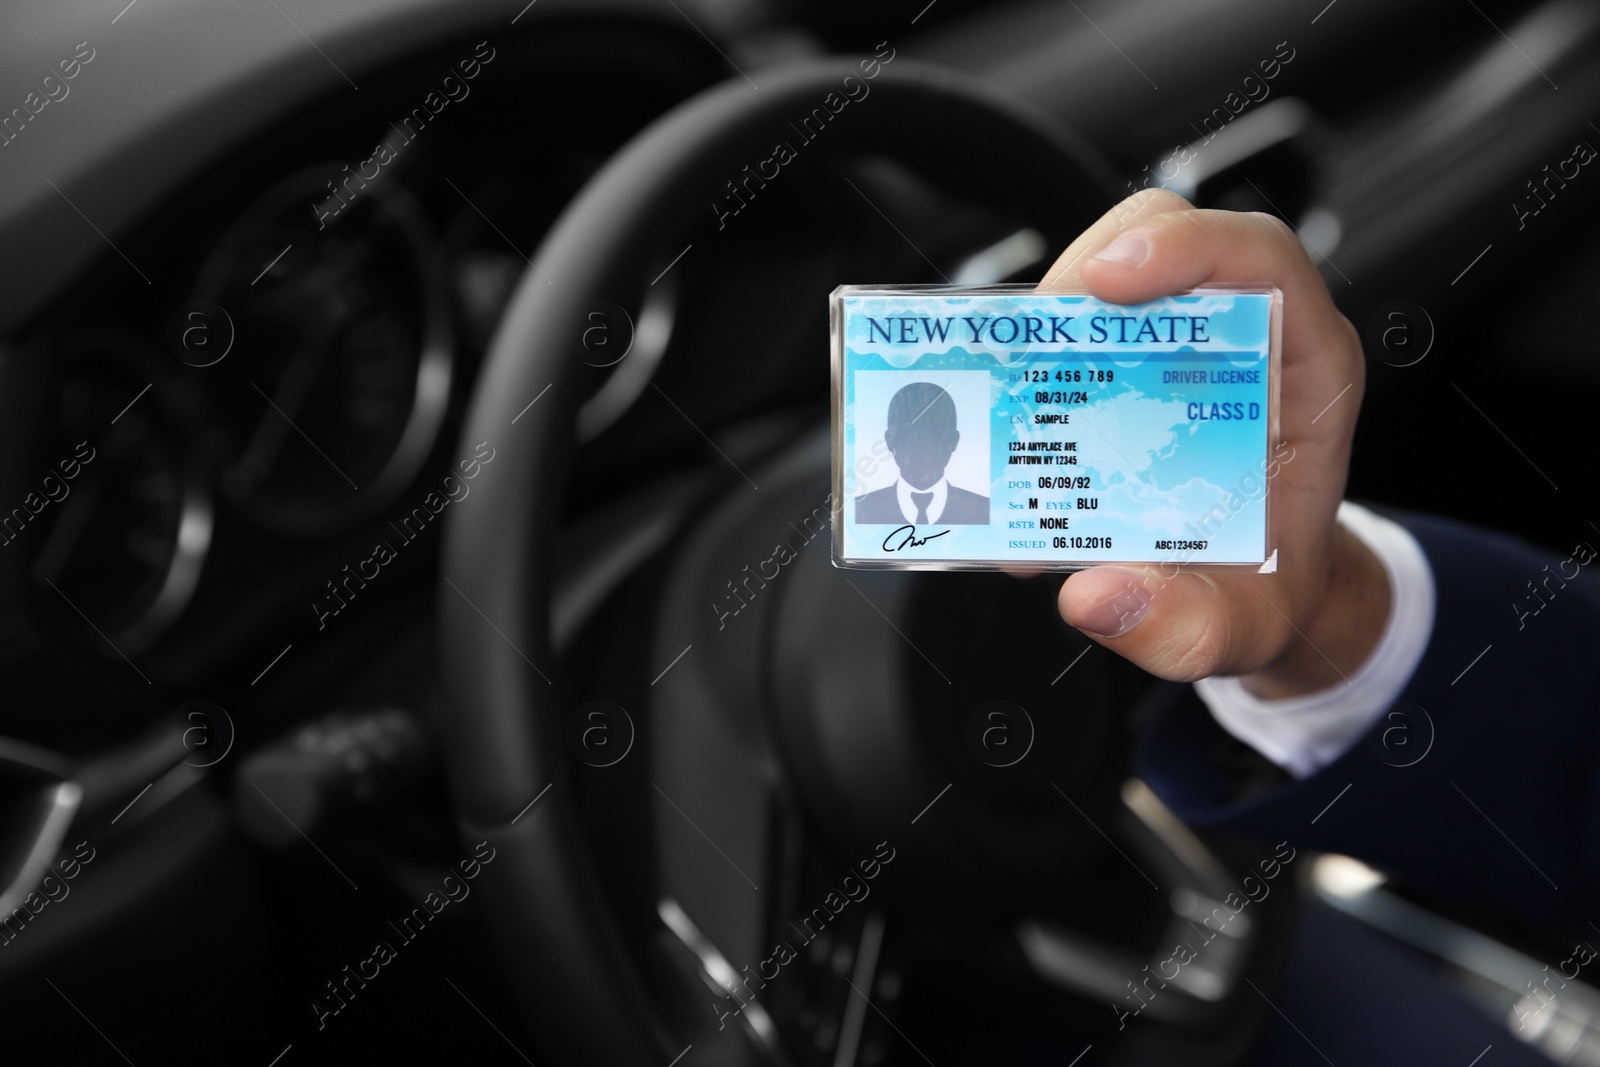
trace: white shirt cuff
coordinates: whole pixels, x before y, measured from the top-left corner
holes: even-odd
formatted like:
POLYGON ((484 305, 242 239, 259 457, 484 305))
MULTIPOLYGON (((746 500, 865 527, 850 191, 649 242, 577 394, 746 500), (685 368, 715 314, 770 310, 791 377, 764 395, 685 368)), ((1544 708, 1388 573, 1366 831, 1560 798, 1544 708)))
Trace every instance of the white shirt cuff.
POLYGON ((1413 675, 1430 641, 1435 613, 1435 588, 1430 566, 1418 543, 1404 527, 1349 501, 1341 503, 1337 520, 1375 554, 1384 567, 1390 587, 1390 608, 1383 635, 1369 658, 1348 680, 1312 694, 1277 700, 1260 699, 1245 690, 1238 677, 1213 677, 1194 682, 1196 692, 1225 730, 1298 778, 1306 778, 1336 760, 1356 742, 1398 698, 1413 675))

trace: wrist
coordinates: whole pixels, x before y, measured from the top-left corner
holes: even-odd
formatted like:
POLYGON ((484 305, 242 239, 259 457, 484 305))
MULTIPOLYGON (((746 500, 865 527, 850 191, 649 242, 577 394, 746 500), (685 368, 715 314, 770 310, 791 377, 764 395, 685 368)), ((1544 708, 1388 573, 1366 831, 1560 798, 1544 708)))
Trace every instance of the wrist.
POLYGON ((1341 523, 1336 523, 1331 534, 1327 569, 1320 598, 1283 651, 1272 663, 1239 679, 1246 691, 1261 699, 1280 699, 1304 695, 1347 682, 1372 655, 1386 628, 1393 594, 1383 563, 1365 543, 1341 523))

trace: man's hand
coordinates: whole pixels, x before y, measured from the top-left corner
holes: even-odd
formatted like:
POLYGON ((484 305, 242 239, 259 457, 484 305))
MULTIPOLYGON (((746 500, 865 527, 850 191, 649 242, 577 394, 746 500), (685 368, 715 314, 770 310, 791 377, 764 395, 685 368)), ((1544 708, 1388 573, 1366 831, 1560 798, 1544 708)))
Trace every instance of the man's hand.
POLYGON ((1271 216, 1195 209, 1179 196, 1149 189, 1125 200, 1081 235, 1047 273, 1039 289, 1085 289, 1104 301, 1133 305, 1208 283, 1273 284, 1284 292, 1280 423, 1283 442, 1269 488, 1279 559, 1276 575, 1182 572, 1169 579, 1156 567, 1096 567, 1072 575, 1059 593, 1062 618, 1118 654, 1162 678, 1187 682, 1212 675, 1245 675, 1245 686, 1265 699, 1308 693, 1345 680, 1365 661, 1384 630, 1390 595, 1383 567, 1363 544, 1334 522, 1346 481, 1351 442, 1363 390, 1364 365, 1358 332, 1333 304, 1325 285, 1289 227, 1271 216))

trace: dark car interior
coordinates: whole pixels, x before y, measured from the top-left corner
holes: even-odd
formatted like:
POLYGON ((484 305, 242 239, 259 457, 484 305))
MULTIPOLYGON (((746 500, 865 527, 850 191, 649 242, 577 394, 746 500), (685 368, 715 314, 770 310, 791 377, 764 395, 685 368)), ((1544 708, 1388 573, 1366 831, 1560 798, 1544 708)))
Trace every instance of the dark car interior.
POLYGON ((1273 213, 1291 223, 1366 344, 1369 370, 1348 495, 1384 508, 1453 515, 1559 549, 1593 526, 1600 467, 1549 428, 1586 425, 1598 374, 1588 312, 1599 280, 1599 7, 1589 3, 927 0, 863 6, 830 0, 384 0, 64 4, 21 0, 0 22, 0 755, 0 988, 17 1062, 711 1064, 1417 1064, 1600 1063, 1600 993, 1578 981, 1534 1019, 1519 968, 1564 952, 1508 920, 1421 895, 1352 860, 1192 832, 1135 775, 1140 724, 1168 687, 1093 645, 1056 614, 1057 577, 839 571, 829 563, 828 292, 842 282, 1035 281, 1074 235, 1134 189, 1161 184, 1203 206, 1273 213), (1128 999, 1173 937, 1195 929, 1266 856, 1275 874, 1178 984, 1128 999), (973 714, 997 707, 1009 732, 1000 757, 973 714))

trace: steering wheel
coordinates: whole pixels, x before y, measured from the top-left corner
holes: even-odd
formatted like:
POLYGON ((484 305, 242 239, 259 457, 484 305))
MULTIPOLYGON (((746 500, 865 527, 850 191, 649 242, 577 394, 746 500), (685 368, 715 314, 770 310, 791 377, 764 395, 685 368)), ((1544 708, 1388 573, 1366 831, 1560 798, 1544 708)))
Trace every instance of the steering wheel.
MULTIPOLYGON (((582 190, 551 229, 505 312, 476 388, 462 439, 467 450, 488 441, 499 457, 483 468, 471 496, 447 515, 440 599, 445 696, 440 727, 452 797, 464 836, 491 843, 497 857, 478 886, 509 983, 532 1031, 558 1063, 666 1064, 717 1019, 705 1009, 706 992, 645 957, 651 949, 624 934, 580 824, 575 776, 593 771, 573 759, 564 741, 572 702, 563 691, 551 640, 553 564, 563 490, 575 448, 575 413, 596 372, 580 359, 589 311, 645 292, 644 265, 680 248, 747 162, 772 155, 774 142, 795 139, 788 124, 864 79, 864 66, 853 59, 808 60, 761 72, 759 89, 737 77, 684 103, 634 138, 582 190)), ((1031 224, 1059 248, 1115 199, 1114 180, 1093 154, 1047 119, 950 72, 902 59, 877 69, 869 95, 851 104, 804 153, 821 155, 874 154, 909 168, 941 188, 980 203, 1028 207, 1031 224)), ((730 1044, 717 1062, 750 1062, 760 1057, 730 1044)), ((801 679, 830 665, 791 663, 785 669, 801 679)), ((811 566, 826 567, 826 539, 810 550, 811 566)), ((807 485, 826 489, 812 465, 807 485)), ((814 294, 819 317, 825 292, 814 294)))

